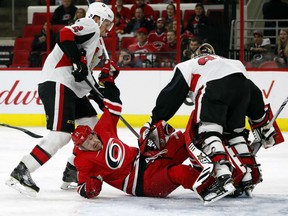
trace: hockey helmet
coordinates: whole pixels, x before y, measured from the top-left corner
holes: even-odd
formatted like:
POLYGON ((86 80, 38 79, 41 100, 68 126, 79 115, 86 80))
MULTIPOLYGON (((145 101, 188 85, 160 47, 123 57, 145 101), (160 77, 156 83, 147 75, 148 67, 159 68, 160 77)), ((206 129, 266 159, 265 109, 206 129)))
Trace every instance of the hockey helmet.
POLYGON ((212 45, 208 43, 202 43, 204 44, 200 45, 198 49, 196 50, 195 55, 196 56, 203 54, 215 54, 215 51, 212 45))
POLYGON ((92 19, 96 16, 98 16, 100 19, 100 27, 104 21, 107 20, 111 22, 111 24, 108 30, 109 32, 112 28, 114 23, 113 22, 114 18, 114 14, 112 10, 106 4, 99 2, 94 2, 90 4, 88 9, 86 13, 86 18, 92 18, 92 19))
POLYGON ((89 126, 85 125, 80 125, 73 131, 72 135, 72 139, 73 141, 75 146, 79 147, 83 146, 82 145, 86 140, 91 133, 93 134, 93 132, 91 128, 89 126))

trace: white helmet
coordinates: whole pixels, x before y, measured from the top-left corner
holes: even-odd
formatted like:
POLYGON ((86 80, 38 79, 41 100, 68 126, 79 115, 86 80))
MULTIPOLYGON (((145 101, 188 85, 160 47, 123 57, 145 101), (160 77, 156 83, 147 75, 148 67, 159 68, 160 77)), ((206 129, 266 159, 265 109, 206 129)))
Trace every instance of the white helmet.
POLYGON ((194 56, 197 56, 203 54, 215 54, 215 51, 212 45, 208 43, 205 43, 201 45, 200 46, 196 51, 194 56))
POLYGON ((114 23, 113 22, 114 18, 114 14, 112 10, 105 4, 100 2, 94 2, 90 4, 88 9, 86 13, 86 18, 92 18, 92 19, 96 16, 100 17, 100 27, 104 21, 105 20, 109 20, 111 23, 111 25, 108 30, 109 32, 112 28, 114 23))

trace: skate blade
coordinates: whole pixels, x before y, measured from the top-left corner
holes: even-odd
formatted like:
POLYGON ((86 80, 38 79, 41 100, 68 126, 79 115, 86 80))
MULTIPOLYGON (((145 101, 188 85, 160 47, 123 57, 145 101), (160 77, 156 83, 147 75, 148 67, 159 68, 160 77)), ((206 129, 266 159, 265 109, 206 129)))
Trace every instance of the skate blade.
POLYGON ((13 189, 18 191, 19 192, 23 195, 25 195, 31 197, 35 197, 37 196, 37 192, 34 190, 21 184, 20 183, 18 180, 12 177, 9 178, 11 179, 8 179, 5 183, 7 186, 13 189))
POLYGON ((73 182, 63 182, 60 188, 63 190, 73 190, 77 189, 77 183, 73 182))
POLYGON ((217 201, 222 198, 234 192, 236 189, 233 185, 232 183, 229 183, 224 186, 225 192, 217 196, 218 195, 214 193, 207 195, 204 199, 204 206, 206 206, 217 201))
POLYGON ((252 196, 252 191, 253 190, 249 189, 244 191, 245 195, 249 198, 252 198, 253 194, 252 196))

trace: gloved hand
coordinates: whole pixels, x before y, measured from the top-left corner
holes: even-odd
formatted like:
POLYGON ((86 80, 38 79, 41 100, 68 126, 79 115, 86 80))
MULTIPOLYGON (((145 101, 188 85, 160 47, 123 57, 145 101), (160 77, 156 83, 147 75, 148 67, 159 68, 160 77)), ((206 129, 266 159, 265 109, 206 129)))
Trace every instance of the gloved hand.
POLYGON ((88 69, 86 64, 80 61, 81 62, 73 63, 73 69, 72 74, 74 77, 76 82, 79 82, 84 81, 88 74, 88 69))
POLYGON ((86 57, 86 52, 83 48, 79 50, 80 56, 80 61, 73 63, 73 69, 72 74, 74 77, 76 82, 79 82, 84 81, 88 74, 87 60, 86 57))
POLYGON ((114 61, 110 60, 106 60, 104 65, 98 78, 100 84, 102 85, 106 82, 109 82, 114 83, 115 80, 119 74, 120 70, 116 63, 114 61))
POLYGON ((274 127, 273 126, 269 127, 268 128, 268 124, 266 125, 262 128, 261 129, 261 133, 263 138, 262 141, 261 141, 264 148, 268 148, 273 147, 271 146, 275 145, 275 141, 276 143, 274 135, 276 134, 276 131, 274 127))
POLYGON ((80 195, 88 199, 93 198, 99 195, 102 189, 102 186, 103 180, 102 176, 98 175, 97 177, 93 176, 92 176, 84 183, 78 186, 77 191, 80 195))

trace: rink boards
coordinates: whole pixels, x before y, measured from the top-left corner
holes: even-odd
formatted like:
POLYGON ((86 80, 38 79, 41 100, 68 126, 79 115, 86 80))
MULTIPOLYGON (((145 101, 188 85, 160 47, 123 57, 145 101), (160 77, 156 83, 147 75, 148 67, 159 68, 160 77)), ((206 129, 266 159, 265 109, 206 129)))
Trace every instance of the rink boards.
MULTIPOLYGON (((37 85, 41 72, 38 70, 0 70, 0 122, 18 126, 45 126, 45 120, 44 109, 37 93, 37 85)), ((162 88, 169 82, 173 75, 172 70, 123 70, 115 82, 121 91, 121 99, 123 103, 123 112, 122 116, 134 127, 142 126, 149 118, 157 97, 162 88)), ((248 73, 250 77, 262 91, 266 103, 270 103, 273 111, 276 111, 288 95, 287 89, 288 81, 288 73, 284 71, 252 71, 248 73)), ((172 119, 169 122, 175 127, 181 128, 185 127, 193 106, 188 106, 183 104, 172 119)), ((286 106, 279 116, 277 121, 280 126, 281 130, 288 131, 288 109, 286 106)), ((94 77, 98 76, 99 71, 94 71, 94 77)), ((99 114, 101 113, 96 104, 94 104, 99 114)), ((121 122, 118 126, 124 126, 121 122)))

